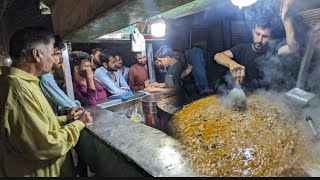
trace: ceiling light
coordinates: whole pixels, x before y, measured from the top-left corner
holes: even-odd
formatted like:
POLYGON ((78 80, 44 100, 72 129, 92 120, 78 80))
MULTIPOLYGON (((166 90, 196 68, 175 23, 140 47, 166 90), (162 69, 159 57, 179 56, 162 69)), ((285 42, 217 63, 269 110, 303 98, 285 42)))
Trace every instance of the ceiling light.
POLYGON ((165 36, 166 30, 166 26, 165 21, 161 18, 158 19, 151 24, 151 34, 156 37, 161 37, 165 36))
POLYGON ((11 66, 12 62, 13 61, 9 58, 1 57, 0 55, 0 66, 11 66))
POLYGON ((241 9, 243 7, 249 6, 255 3, 257 0, 231 0, 232 3, 237 6, 241 9))

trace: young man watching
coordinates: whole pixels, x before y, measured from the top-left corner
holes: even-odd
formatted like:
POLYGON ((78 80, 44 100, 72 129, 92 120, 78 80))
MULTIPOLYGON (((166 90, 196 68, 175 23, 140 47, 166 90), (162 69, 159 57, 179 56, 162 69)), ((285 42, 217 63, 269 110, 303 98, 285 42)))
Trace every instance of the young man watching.
POLYGON ((123 76, 126 81, 127 83, 128 81, 128 79, 129 69, 131 69, 123 65, 123 61, 122 57, 118 54, 115 55, 117 56, 115 56, 118 61, 118 69, 123 76))
POLYGON ((130 89, 130 88, 122 75, 118 70, 118 62, 116 58, 115 59, 115 54, 114 52, 109 50, 105 50, 102 54, 101 56, 101 60, 102 66, 96 69, 95 74, 95 79, 102 85, 105 90, 109 93, 108 96, 113 95, 117 95, 125 93, 131 90, 130 89))
POLYGON ((61 38, 57 36, 55 36, 54 52, 53 56, 54 60, 52 68, 49 73, 41 75, 40 78, 40 86, 44 94, 51 106, 56 115, 60 114, 64 114, 65 112, 66 111, 74 107, 82 105, 79 101, 70 99, 60 87, 59 87, 54 78, 53 73, 54 72, 61 67, 63 63, 63 59, 61 50, 65 48, 63 42, 61 38))
POLYGON ((94 71, 99 67, 101 66, 101 61, 100 63, 101 57, 101 56, 103 49, 99 48, 96 48, 91 50, 90 61, 90 65, 93 71, 94 71))
POLYGON ((146 56, 143 56, 141 52, 134 52, 134 56, 136 63, 130 68, 129 73, 129 80, 128 82, 131 90, 134 91, 139 91, 143 90, 150 85, 150 82, 148 78, 147 60, 146 56))
POLYGON ((90 66, 90 56, 88 53, 80 51, 75 51, 71 53, 70 57, 70 61, 71 71, 73 79, 73 86, 75 99, 76 99, 80 101, 82 105, 95 105, 99 101, 105 100, 107 97, 106 91, 103 88, 94 78, 94 74, 90 66))

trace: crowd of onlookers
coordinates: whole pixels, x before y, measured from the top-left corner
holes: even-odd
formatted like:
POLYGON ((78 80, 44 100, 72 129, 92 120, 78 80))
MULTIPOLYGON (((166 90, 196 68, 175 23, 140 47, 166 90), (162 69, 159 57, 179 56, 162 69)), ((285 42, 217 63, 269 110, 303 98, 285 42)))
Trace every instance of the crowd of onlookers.
POLYGON ((69 51, 69 58, 72 78, 72 82, 75 100, 71 100, 65 93, 66 87, 64 80, 64 71, 62 51, 65 49, 63 40, 55 35, 54 54, 54 62, 51 72, 40 76, 40 85, 55 113, 59 114, 59 112, 81 105, 83 106, 94 105, 98 102, 109 98, 126 98, 136 91, 153 92, 181 92, 188 95, 195 92, 199 94, 209 93, 212 91, 208 86, 205 69, 205 62, 202 51, 199 47, 194 46, 186 56, 177 49, 173 50, 167 46, 163 46, 159 48, 155 55, 156 58, 152 61, 155 77, 154 81, 149 79, 148 62, 145 52, 131 52, 135 63, 130 67, 124 66, 124 61, 121 55, 109 49, 96 48, 92 49, 90 53, 82 51, 69 51), (183 88, 187 83, 191 84, 192 89, 183 88), (198 88, 196 92, 194 86, 198 88))
MULTIPOLYGON (((9 67, 0 67, 0 90, 1 120, 0 133, 2 138, 0 146, 0 159, 3 166, 0 170, 0 176, 70 176, 72 166, 70 149, 74 147, 77 153, 79 150, 76 145, 83 128, 92 124, 93 118, 82 106, 94 105, 108 98, 129 98, 135 91, 154 92, 169 92, 183 94, 184 90, 182 80, 191 73, 192 67, 183 57, 180 53, 166 46, 159 47, 155 55, 156 59, 148 60, 144 52, 133 52, 134 64, 130 67, 124 67, 121 55, 109 49, 94 49, 89 53, 82 51, 71 51, 65 44, 61 38, 42 28, 31 27, 19 30, 10 38, 10 56, 13 64, 9 67), (74 99, 70 98, 66 93, 70 82, 65 82, 64 74, 65 70, 63 53, 67 50, 70 66, 74 99), (152 61, 156 76, 155 80, 149 80, 147 61, 152 61)), ((78 175, 86 177, 87 167, 80 157, 77 164, 78 175)))

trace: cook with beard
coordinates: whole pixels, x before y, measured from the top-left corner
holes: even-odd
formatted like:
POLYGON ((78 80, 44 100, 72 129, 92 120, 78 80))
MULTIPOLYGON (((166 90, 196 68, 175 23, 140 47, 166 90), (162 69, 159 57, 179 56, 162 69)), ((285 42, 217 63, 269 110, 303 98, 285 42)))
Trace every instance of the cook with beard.
POLYGON ((58 85, 54 77, 53 73, 62 66, 63 62, 63 58, 61 50, 65 48, 66 48, 63 41, 59 36, 55 36, 54 51, 53 58, 54 60, 52 68, 50 72, 46 74, 40 76, 40 86, 44 94, 56 115, 62 115, 66 113, 66 111, 81 105, 80 101, 70 99, 65 93, 58 85))
POLYGON ((75 51, 70 54, 70 60, 71 72, 73 79, 73 86, 75 99, 76 99, 80 101, 82 105, 93 105, 97 104, 98 101, 105 100, 107 97, 106 91, 103 88, 94 78, 94 74, 91 68, 90 63, 90 56, 88 53, 80 51, 75 51))
MULTIPOLYGON (((253 43, 237 45, 229 50, 219 53, 214 56, 214 60, 219 64, 227 67, 230 71, 236 84, 242 84, 242 87, 246 90, 253 90, 270 86, 270 83, 276 83, 270 80, 268 85, 265 81, 267 75, 265 69, 269 69, 279 68, 279 63, 282 63, 279 58, 277 63, 272 63, 270 60, 274 58, 275 56, 280 57, 284 55, 286 56, 295 52, 296 52, 299 46, 295 39, 295 33, 292 22, 293 16, 287 12, 292 4, 293 0, 284 0, 281 10, 281 18, 284 26, 286 37, 286 41, 280 42, 272 39, 271 35, 272 33, 272 28, 269 17, 258 16, 256 23, 252 30, 253 43)), ((297 64, 292 60, 289 66, 295 66, 299 67, 299 63, 297 64)), ((279 71, 286 71, 284 69, 279 71)))
POLYGON ((139 91, 143 90, 150 85, 150 81, 148 78, 147 59, 145 55, 141 55, 143 54, 140 52, 134 52, 134 56, 136 63, 130 68, 128 76, 128 83, 132 91, 139 91))
POLYGON ((101 56, 103 49, 99 48, 95 48, 91 50, 90 61, 90 65, 93 71, 97 70, 95 69, 101 66, 101 61, 100 63, 101 56))
POLYGON ((94 74, 95 78, 103 87, 107 92, 108 96, 113 95, 119 95, 127 92, 130 91, 130 88, 126 81, 122 75, 118 70, 118 61, 115 56, 116 56, 114 52, 110 50, 104 50, 101 55, 101 66, 97 68, 94 74))

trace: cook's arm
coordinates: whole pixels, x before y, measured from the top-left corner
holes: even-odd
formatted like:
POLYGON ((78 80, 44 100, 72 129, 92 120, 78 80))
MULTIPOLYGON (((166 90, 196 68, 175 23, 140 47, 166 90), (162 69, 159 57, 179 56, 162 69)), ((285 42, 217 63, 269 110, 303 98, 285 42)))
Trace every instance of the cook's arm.
POLYGON ((175 92, 176 90, 176 88, 175 87, 171 88, 166 88, 152 87, 148 87, 143 90, 146 92, 152 93, 155 92, 175 92))
POLYGON ((233 77, 234 77, 236 84, 240 84, 243 82, 245 75, 245 67, 239 64, 230 58, 233 58, 233 55, 231 51, 229 50, 219 53, 217 53, 214 57, 214 59, 217 63, 226 67, 229 68, 230 72, 231 72, 233 77))
POLYGON ((237 64, 236 62, 232 60, 233 56, 232 52, 229 50, 219 53, 217 53, 214 57, 214 59, 217 63, 226 67, 230 69, 231 69, 232 65, 237 64))
POLYGON ((192 68, 194 68, 189 64, 188 63, 188 67, 183 71, 181 75, 181 79, 182 79, 188 75, 192 72, 192 68))
POLYGON ((293 2, 293 0, 284 0, 283 3, 283 5, 281 9, 281 18, 285 29, 286 37, 287 44, 279 48, 278 53, 280 55, 286 55, 296 51, 299 47, 299 45, 295 39, 295 33, 292 22, 293 20, 293 19, 292 15, 288 14, 289 7, 292 6, 293 2))

